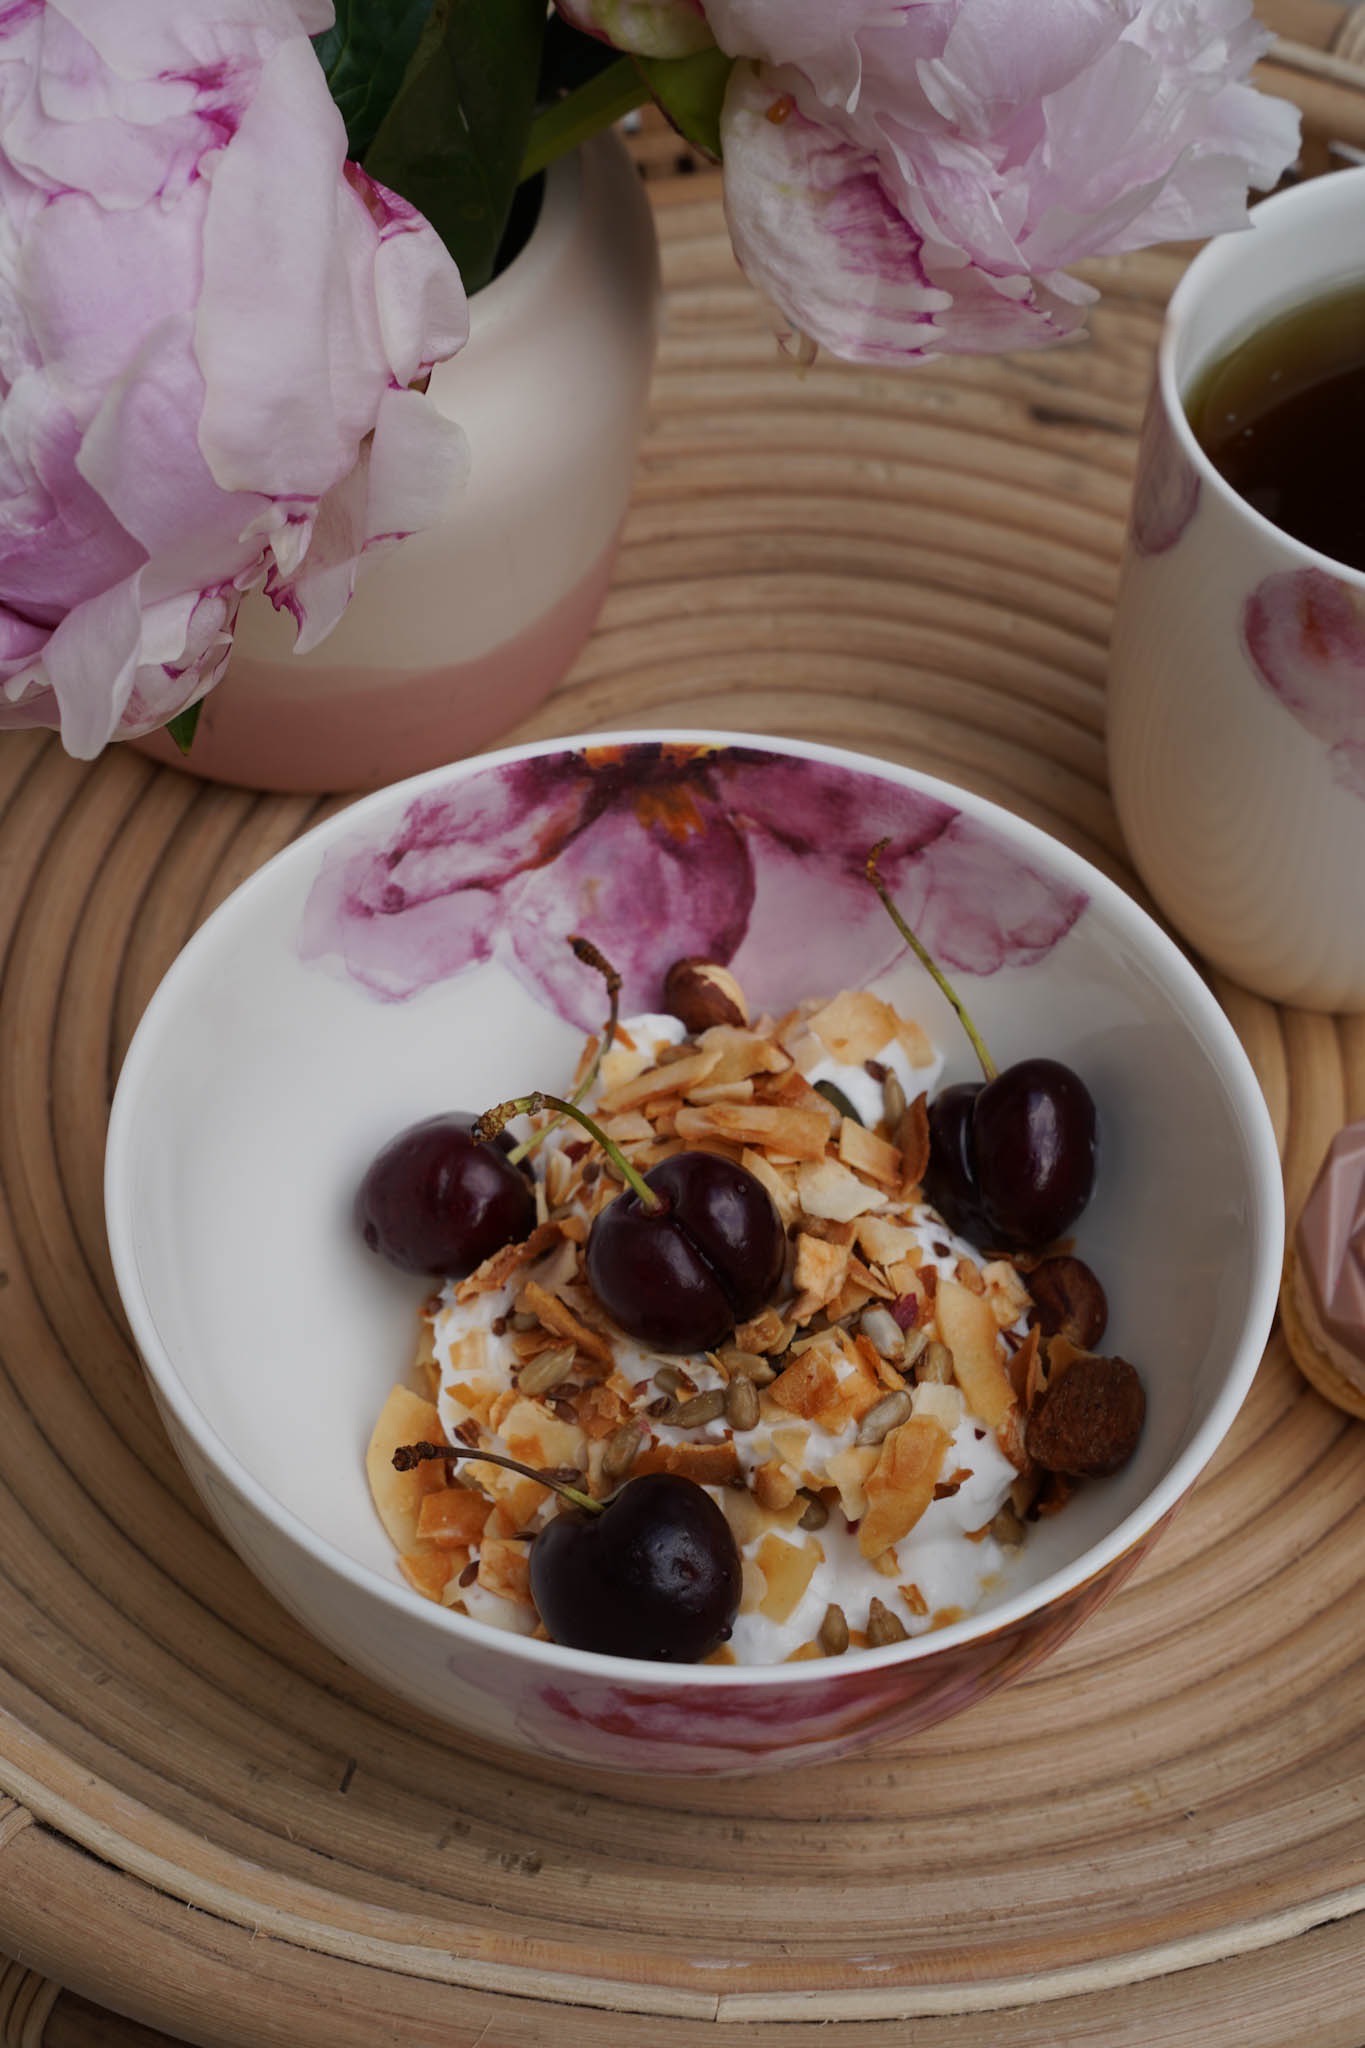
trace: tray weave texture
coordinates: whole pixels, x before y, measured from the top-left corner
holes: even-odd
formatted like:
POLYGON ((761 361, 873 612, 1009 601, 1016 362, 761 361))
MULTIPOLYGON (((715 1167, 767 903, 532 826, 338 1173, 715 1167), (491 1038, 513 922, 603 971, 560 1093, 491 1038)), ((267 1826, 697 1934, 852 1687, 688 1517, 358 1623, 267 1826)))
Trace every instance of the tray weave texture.
MULTIPOLYGON (((300 1634, 209 1528, 163 1436, 121 1323, 104 1241, 100 1178, 107 1101, 131 1032, 159 977, 201 919, 261 861, 336 804, 206 787, 120 751, 84 768, 35 735, 0 744, 0 1947, 0 2048, 149 2048, 158 2038, 299 2048, 441 2043, 454 2048, 696 2048, 721 2036, 749 2048, 1127 2048, 1363 2048, 1359 1910, 1365 1903, 1365 1742, 1360 1713, 1365 1472, 1361 1431, 1303 1386, 1277 1334, 1231 1440, 1153 1556, 1112 1604, 1038 1674, 911 1744, 791 1776, 714 1785, 599 1779, 474 1751, 400 1705, 300 1634)), ((1102 731, 1105 643, 1141 410, 1164 302, 1184 259, 1171 251, 1103 265, 1091 344, 1029 359, 931 366, 908 376, 787 365, 733 264, 711 173, 656 180, 669 312, 634 509, 602 624, 563 690, 514 738, 623 724, 707 724, 829 740, 921 766, 1003 801, 1131 885, 1106 787, 1102 731)), ((1365 1110, 1365 1022, 1292 1013, 1216 984, 1264 1083, 1296 1209, 1333 1128, 1365 1110)))

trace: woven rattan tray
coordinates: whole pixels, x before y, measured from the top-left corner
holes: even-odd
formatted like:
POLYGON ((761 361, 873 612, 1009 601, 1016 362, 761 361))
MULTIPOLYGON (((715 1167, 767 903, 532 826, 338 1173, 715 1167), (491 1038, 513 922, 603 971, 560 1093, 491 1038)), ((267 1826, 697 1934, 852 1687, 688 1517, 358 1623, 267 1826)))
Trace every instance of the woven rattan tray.
MULTIPOLYGON (((1131 1585, 1039 1674, 909 1745, 796 1775, 710 1785, 597 1780, 470 1751, 305 1640, 209 1529, 163 1437, 121 1324, 105 1248, 99 1183, 107 1100, 130 1033, 160 974, 209 908, 327 806, 203 786, 119 751, 89 769, 27 735, 0 744, 0 1903, 0 2042, 11 2048, 145 2047, 156 2037, 299 2048, 441 2043, 456 2048, 695 2048, 722 2035, 749 2048, 1042 2048, 1062 2041, 1148 2048, 1362 2048, 1365 2006, 1357 1914, 1365 1899, 1365 1738, 1361 1726, 1365 1437, 1300 1383, 1278 1339, 1221 1459, 1131 1585)), ((731 261, 712 174, 677 175, 671 141, 647 135, 668 283, 668 323, 634 509, 605 619, 567 685, 524 735, 613 724, 715 724, 829 739, 925 766, 1009 804, 1123 878, 1102 747, 1105 640, 1140 414, 1163 304, 1184 260, 1170 251, 1105 265, 1092 345, 1039 357, 883 374, 786 367, 731 261)), ((1272 1104, 1294 1204, 1337 1122, 1365 1112, 1365 1023, 1293 1014, 1219 986, 1272 1104)), ((1341 61, 1319 59, 1337 10, 1302 0, 1278 74, 1362 108, 1341 61)))

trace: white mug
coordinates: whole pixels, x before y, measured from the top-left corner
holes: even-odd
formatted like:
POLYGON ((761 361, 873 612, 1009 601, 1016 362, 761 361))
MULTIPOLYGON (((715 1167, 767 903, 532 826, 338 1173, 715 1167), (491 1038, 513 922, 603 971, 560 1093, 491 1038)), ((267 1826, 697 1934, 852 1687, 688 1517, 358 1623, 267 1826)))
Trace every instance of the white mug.
POLYGON ((1278 529, 1234 492, 1196 442, 1182 403, 1207 366, 1285 310, 1365 277, 1365 168, 1326 175, 1274 196, 1256 208, 1248 232, 1220 237, 1196 257, 1171 300, 1143 436, 1112 643, 1108 707, 1109 778, 1132 860, 1160 907, 1198 953, 1239 982, 1273 999, 1319 1009, 1365 1009, 1365 574, 1333 561, 1278 529))

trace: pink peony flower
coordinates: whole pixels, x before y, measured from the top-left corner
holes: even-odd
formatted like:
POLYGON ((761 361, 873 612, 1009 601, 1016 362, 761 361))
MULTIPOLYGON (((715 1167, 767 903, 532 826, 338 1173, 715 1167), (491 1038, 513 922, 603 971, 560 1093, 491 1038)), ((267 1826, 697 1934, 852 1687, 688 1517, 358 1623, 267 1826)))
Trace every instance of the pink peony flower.
POLYGON ((361 552, 437 517, 463 465, 463 440, 412 387, 467 338, 467 306, 456 268, 415 210, 345 162, 345 131, 307 37, 331 25, 331 0, 12 0, 0 8, 0 727, 57 725, 70 752, 89 758, 111 738, 148 732, 203 695, 222 673, 242 592, 259 584, 297 619, 299 648, 311 647, 333 627, 350 597, 361 552))
MULTIPOLYGON (((1245 81, 1271 38, 1254 24, 1249 0, 702 0, 718 45, 735 59, 721 120, 727 216, 738 260, 797 330, 845 358, 870 362, 1039 347, 1075 332, 1097 293, 1066 273, 1075 262, 1168 240, 1203 236, 1245 224, 1247 187, 1270 188, 1296 155, 1299 117, 1289 104, 1260 95, 1245 81)), ((623 11, 610 0, 574 0, 608 36, 623 11)))

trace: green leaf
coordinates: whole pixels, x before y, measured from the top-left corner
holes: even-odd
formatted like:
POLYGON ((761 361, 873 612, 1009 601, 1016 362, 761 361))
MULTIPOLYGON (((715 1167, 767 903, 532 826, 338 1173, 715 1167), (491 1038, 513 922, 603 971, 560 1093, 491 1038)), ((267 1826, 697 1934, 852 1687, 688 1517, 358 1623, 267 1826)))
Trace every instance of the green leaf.
POLYGON ((521 169, 523 178, 530 178, 569 151, 618 120, 648 99, 649 89, 633 59, 621 58, 571 93, 539 111, 532 125, 521 169))
POLYGON ((397 94, 384 117, 365 158, 365 169, 416 206, 437 230, 459 266, 466 289, 474 293, 490 280, 520 174, 531 123, 546 16, 545 0, 435 0, 397 94))
POLYGON ((165 729, 183 755, 189 755, 203 706, 202 698, 168 721, 165 729))
POLYGON ((332 96, 346 123, 349 156, 362 161, 382 120, 399 89, 433 5, 433 0, 337 0, 335 26, 312 39, 332 96))
POLYGON ((674 59, 637 59, 638 67, 664 114, 687 141, 719 161, 722 156, 720 122, 722 107, 734 60, 717 48, 709 48, 686 57, 674 59))

